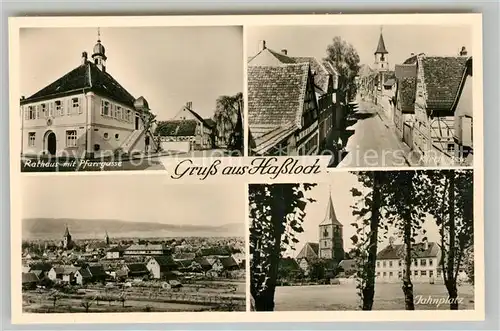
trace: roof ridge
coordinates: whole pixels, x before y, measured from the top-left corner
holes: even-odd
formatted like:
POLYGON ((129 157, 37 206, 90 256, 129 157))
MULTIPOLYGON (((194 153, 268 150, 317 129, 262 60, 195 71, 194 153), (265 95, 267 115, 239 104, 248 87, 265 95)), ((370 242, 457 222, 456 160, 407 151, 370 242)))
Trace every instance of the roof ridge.
POLYGON ((303 65, 307 65, 307 69, 308 70, 303 73, 302 81, 303 80, 299 95, 299 109, 297 110, 296 119, 296 125, 298 128, 302 128, 302 121, 301 121, 304 105, 304 99, 307 91, 307 87, 309 78, 310 64, 308 63, 303 65))

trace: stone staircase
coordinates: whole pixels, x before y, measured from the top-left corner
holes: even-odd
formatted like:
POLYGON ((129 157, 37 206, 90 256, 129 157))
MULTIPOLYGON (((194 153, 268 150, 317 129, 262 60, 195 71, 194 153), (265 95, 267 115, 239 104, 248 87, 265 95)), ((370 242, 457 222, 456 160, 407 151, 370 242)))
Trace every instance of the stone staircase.
POLYGON ((134 130, 125 140, 122 144, 117 150, 118 154, 122 155, 124 154, 129 155, 132 149, 135 144, 145 131, 143 130, 134 130))

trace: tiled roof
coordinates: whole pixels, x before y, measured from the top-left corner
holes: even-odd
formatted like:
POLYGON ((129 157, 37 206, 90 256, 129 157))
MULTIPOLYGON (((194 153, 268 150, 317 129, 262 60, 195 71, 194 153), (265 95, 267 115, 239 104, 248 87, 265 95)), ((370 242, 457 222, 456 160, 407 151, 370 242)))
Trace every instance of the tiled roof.
MULTIPOLYGON (((439 252, 439 248, 435 242, 429 242, 427 249, 423 243, 413 245, 412 249, 414 258, 427 258, 438 257, 439 252)), ((404 245, 398 245, 393 244, 393 246, 389 245, 377 254, 377 260, 390 259, 400 259, 404 254, 404 245)))
POLYGON ((39 281, 38 277, 33 273, 31 272, 27 272, 29 273, 22 273, 22 282, 23 284, 28 283, 35 283, 39 281))
POLYGON ((172 266, 176 265, 174 260, 173 260, 172 256, 168 255, 163 255, 165 256, 159 256, 151 257, 161 266, 172 266))
POLYGON ((416 66, 415 64, 397 64, 399 65, 395 65, 395 75, 397 79, 400 79, 404 77, 416 77, 417 73, 416 66))
POLYGON ((126 249, 126 251, 155 251, 166 250, 166 249, 165 245, 161 244, 133 244, 126 249))
POLYGON ((292 58, 288 56, 272 50, 268 48, 264 49, 268 51, 282 63, 287 64, 287 63, 290 64, 295 63, 295 60, 292 58))
POLYGON ((91 278, 92 276, 92 275, 88 269, 86 268, 81 268, 81 269, 77 271, 79 272, 83 279, 84 278, 91 278))
POLYGON ((156 134, 163 136, 196 136, 196 128, 198 124, 197 120, 191 119, 185 119, 183 120, 176 120, 162 121, 158 122, 158 125, 156 129, 156 134))
POLYGON ((84 91, 94 91, 98 94, 109 98, 133 108, 135 99, 131 94, 127 91, 108 73, 99 69, 94 63, 87 61, 86 63, 79 66, 68 73, 21 102, 21 104, 49 99, 73 93, 80 93, 84 91))
POLYGON ((448 111, 452 109, 460 89, 460 87, 466 66, 467 57, 423 57, 421 61, 422 61, 424 80, 426 88, 427 98, 427 108, 433 110, 443 110, 448 111))
POLYGON ((179 253, 174 255, 174 259, 177 260, 193 260, 195 258, 196 254, 194 253, 189 253, 183 252, 185 253, 179 253))
POLYGON ((414 114, 414 106, 416 91, 416 77, 404 77, 399 80, 398 84, 399 96, 400 100, 399 101, 401 108, 402 113, 410 114, 414 114))
POLYGON ((296 258, 298 260, 304 258, 308 260, 314 259, 318 259, 319 245, 318 243, 313 243, 307 242, 299 253, 296 258))
POLYGON ((255 140, 257 137, 254 127, 268 126, 269 131, 279 127, 287 127, 294 125, 299 128, 307 82, 309 71, 309 64, 287 64, 289 65, 269 66, 256 66, 248 67, 248 107, 249 125, 255 140))
POLYGON ((92 277, 99 277, 106 276, 106 274, 104 268, 100 265, 92 265, 94 266, 89 266, 88 269, 92 277))
POLYGON ((220 258, 221 263, 225 269, 231 268, 238 267, 238 263, 235 261, 233 257, 229 256, 230 257, 224 257, 220 258))
POLYGON ((52 265, 49 263, 43 262, 39 262, 41 263, 35 263, 30 265, 30 271, 39 270, 45 271, 47 272, 51 270, 52 269, 52 265))
POLYGON ((145 264, 141 263, 130 263, 132 264, 127 264, 127 267, 130 273, 147 273, 149 272, 145 264))
POLYGON ((205 268, 211 268, 212 265, 211 264, 207 259, 208 258, 203 257, 199 257, 194 260, 201 266, 205 268))
POLYGON ((107 252, 121 252, 125 251, 127 247, 121 246, 118 246, 114 247, 108 250, 107 252))
POLYGON ((308 63, 312 72, 314 73, 314 84, 321 89, 324 94, 328 89, 328 81, 330 73, 327 69, 319 60, 314 57, 293 57, 296 63, 308 63))

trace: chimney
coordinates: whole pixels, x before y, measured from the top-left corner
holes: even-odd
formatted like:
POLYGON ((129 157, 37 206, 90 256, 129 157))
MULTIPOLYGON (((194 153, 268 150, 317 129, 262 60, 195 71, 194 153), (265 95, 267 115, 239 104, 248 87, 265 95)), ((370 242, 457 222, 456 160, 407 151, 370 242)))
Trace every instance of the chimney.
POLYGON ((281 52, 282 54, 287 55, 287 49, 282 49, 281 52))
POLYGON ((389 237, 389 246, 392 248, 394 245, 394 237, 389 237))
POLYGON ((86 64, 88 56, 87 52, 85 51, 83 52, 82 53, 82 59, 81 57, 82 61, 82 65, 86 64))
POLYGON ((192 108, 192 102, 190 101, 186 103, 186 107, 191 110, 192 108))
POLYGON ((261 51, 267 48, 266 45, 266 41, 264 40, 262 40, 260 46, 260 51, 261 51))
POLYGON ((427 240, 425 242, 424 240, 423 247, 424 250, 428 250, 429 248, 429 243, 427 240))
POLYGON ((410 55, 410 57, 416 56, 414 55, 416 54, 412 52, 410 55))
POLYGON ((459 54, 461 56, 467 56, 467 52, 468 53, 465 46, 462 46, 462 47, 459 54))

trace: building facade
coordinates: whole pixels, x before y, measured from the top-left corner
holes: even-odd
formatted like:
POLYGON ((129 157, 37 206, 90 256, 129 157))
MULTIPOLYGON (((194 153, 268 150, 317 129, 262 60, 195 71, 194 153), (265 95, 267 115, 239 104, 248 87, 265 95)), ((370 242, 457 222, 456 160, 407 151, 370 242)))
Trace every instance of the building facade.
POLYGON ((149 129, 149 124, 152 117, 146 101, 143 97, 136 99, 117 82, 106 70, 106 60, 105 49, 99 38, 93 50, 92 59, 88 59, 87 51, 82 53, 80 65, 68 73, 27 98, 22 97, 20 101, 21 127, 22 134, 21 155, 25 157, 53 156, 58 157, 100 157, 123 153, 128 154, 149 152, 157 148, 149 129))
POLYGON ((155 133, 160 137, 161 146, 163 150, 185 151, 210 149, 215 147, 215 122, 210 119, 205 119, 193 110, 192 103, 188 102, 171 120, 159 122, 155 133))
MULTIPOLYGON (((413 129, 413 148, 418 153, 423 164, 431 166, 448 165, 454 165, 455 143, 454 139, 455 121, 455 112, 458 102, 461 98, 466 70, 467 56, 443 57, 428 57, 420 54, 417 59, 417 77, 415 103, 415 121, 413 129)), ((472 94, 472 88, 465 93, 472 94)))
POLYGON ((332 64, 327 61, 321 61, 313 57, 294 57, 289 55, 287 49, 277 52, 267 47, 263 40, 259 53, 248 60, 249 84, 250 91, 249 98, 249 119, 252 153, 260 155, 312 155, 330 147, 329 143, 334 142, 333 131, 336 117, 335 115, 336 93, 338 86, 338 74, 332 64), (281 118, 282 123, 272 124, 275 116, 280 117, 291 110, 287 107, 297 108, 297 97, 302 98, 298 100, 299 108, 299 114, 290 113, 291 120, 281 118), (304 123, 293 124, 294 119, 300 116, 301 109, 304 123), (263 118, 264 112, 268 112, 268 118, 263 118), (310 116, 314 120, 307 120, 310 116), (281 106, 277 103, 286 103, 281 106), (304 105, 303 110, 299 105, 304 105))

